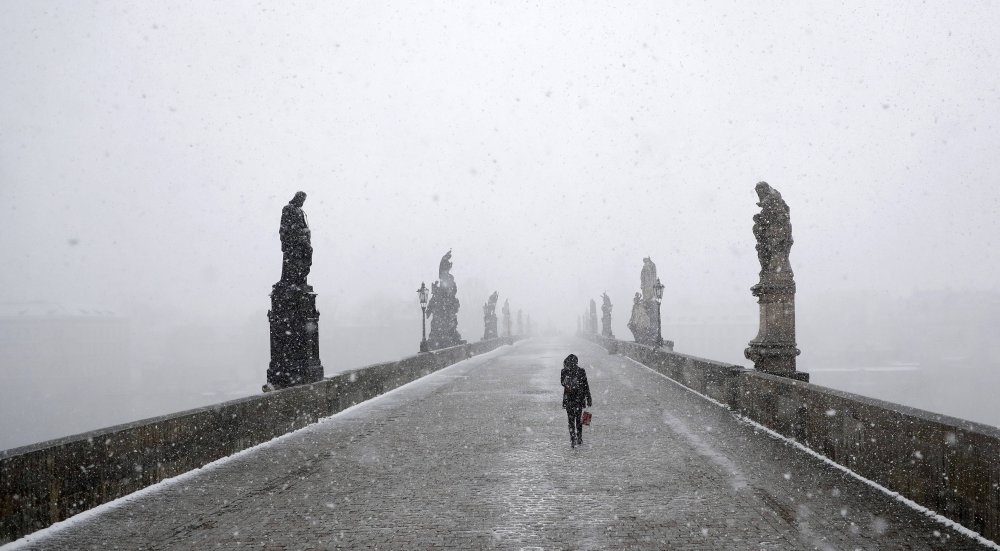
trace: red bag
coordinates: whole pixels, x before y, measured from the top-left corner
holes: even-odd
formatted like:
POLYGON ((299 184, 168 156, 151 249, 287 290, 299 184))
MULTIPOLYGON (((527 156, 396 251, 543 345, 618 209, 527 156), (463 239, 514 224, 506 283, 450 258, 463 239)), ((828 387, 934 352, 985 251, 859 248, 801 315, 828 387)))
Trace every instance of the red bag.
POLYGON ((588 426, 589 426, 591 421, 592 415, 590 412, 586 411, 585 410, 582 414, 582 424, 588 426))

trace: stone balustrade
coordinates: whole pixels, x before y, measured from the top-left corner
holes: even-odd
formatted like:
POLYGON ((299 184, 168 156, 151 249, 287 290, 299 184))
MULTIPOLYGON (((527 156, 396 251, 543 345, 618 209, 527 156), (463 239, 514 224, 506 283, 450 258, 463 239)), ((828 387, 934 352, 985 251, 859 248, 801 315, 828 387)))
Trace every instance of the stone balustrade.
POLYGON ((517 341, 519 337, 506 337, 456 346, 342 373, 311 384, 296 386, 200 408, 116 426, 0 452, 0 545, 99 505, 306 426, 326 417, 465 359, 517 341))
POLYGON ((585 338, 649 367, 692 389, 726 405, 729 409, 800 443, 860 475, 885 487, 994 541, 1000 540, 1000 428, 951 417, 832 389, 797 380, 634 343, 585 334, 585 338))

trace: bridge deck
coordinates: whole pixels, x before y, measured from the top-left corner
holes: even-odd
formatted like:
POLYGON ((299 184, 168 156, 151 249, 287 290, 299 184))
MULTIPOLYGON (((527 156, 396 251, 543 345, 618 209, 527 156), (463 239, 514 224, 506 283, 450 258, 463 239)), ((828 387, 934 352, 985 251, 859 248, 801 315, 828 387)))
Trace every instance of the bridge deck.
POLYGON ((125 503, 31 539, 29 546, 40 549, 126 548, 401 549, 877 549, 980 549, 977 543, 787 444, 735 419, 730 413, 649 370, 583 341, 533 340, 466 361, 293 434, 130 498, 125 503), (562 358, 573 350, 588 370, 595 401, 593 427, 585 429, 583 448, 570 449, 558 378, 562 358))

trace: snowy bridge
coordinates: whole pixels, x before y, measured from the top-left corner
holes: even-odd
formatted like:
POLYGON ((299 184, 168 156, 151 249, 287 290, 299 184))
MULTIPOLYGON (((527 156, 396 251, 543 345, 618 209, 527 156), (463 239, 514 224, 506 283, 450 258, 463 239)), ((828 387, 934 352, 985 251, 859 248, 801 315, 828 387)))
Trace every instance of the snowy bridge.
POLYGON ((12 546, 39 549, 207 549, 211 548, 336 549, 998 549, 997 545, 882 489, 652 369, 582 339, 535 339, 504 347, 459 362, 309 426, 101 506, 15 542, 12 546), (585 430, 583 447, 570 449, 558 378, 562 358, 572 350, 588 370, 595 399, 593 426, 585 430))

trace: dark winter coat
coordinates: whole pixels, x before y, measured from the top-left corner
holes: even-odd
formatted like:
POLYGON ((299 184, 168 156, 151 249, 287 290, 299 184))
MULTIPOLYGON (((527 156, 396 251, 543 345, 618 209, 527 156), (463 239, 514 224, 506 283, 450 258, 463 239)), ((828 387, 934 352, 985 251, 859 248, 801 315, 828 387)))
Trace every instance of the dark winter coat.
POLYGON ((561 383, 564 388, 563 407, 572 408, 592 407, 592 399, 585 370, 577 366, 564 367, 561 371, 561 383))

